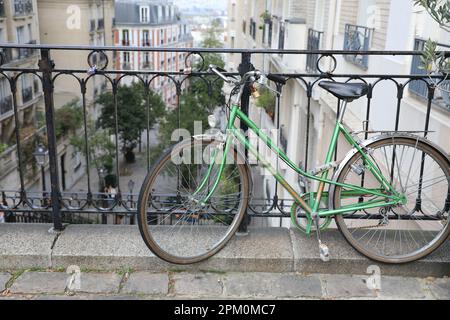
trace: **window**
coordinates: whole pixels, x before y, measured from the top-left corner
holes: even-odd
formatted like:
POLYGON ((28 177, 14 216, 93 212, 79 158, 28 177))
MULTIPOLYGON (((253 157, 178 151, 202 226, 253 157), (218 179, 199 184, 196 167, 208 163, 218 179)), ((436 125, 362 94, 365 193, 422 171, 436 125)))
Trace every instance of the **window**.
POLYGON ((125 65, 129 65, 130 63, 130 52, 123 52, 123 64, 125 65))
POLYGON ((148 23, 149 21, 149 7, 147 6, 141 6, 140 9, 140 22, 143 23, 148 23))
POLYGON ((17 43, 22 44, 26 43, 27 41, 27 39, 25 37, 25 30, 24 26, 21 26, 17 27, 17 43))
POLYGON ((164 31, 162 28, 160 31, 160 44, 163 45, 164 43, 164 31))
POLYGON ((122 30, 122 45, 126 46, 130 45, 129 36, 129 30, 122 30))
POLYGON ((144 30, 143 33, 142 45, 145 46, 150 46, 150 41, 149 32, 148 30, 144 30))
POLYGON ((230 44, 232 49, 234 49, 235 45, 235 38, 233 35, 231 38, 231 44, 230 44))
POLYGON ((244 20, 242 24, 242 31, 245 35, 246 31, 246 21, 244 20))

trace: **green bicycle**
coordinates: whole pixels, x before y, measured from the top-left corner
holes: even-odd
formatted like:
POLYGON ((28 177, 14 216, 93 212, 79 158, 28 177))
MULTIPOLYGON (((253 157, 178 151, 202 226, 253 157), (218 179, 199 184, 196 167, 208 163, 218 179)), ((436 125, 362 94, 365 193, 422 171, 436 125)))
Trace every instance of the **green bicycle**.
POLYGON ((244 87, 255 88, 266 85, 267 79, 282 84, 286 82, 285 78, 272 74, 266 75, 257 70, 248 72, 239 80, 225 75, 226 71, 211 65, 209 70, 235 87, 236 102, 231 105, 226 133, 220 132, 195 136, 177 143, 161 156, 147 176, 141 188, 138 205, 139 229, 146 244, 156 256, 171 263, 182 264, 196 263, 210 257, 222 249, 236 232, 251 198, 252 179, 248 162, 240 145, 253 154, 262 166, 266 168, 294 199, 291 214, 293 224, 309 234, 315 232, 318 239, 320 257, 326 262, 329 258, 328 246, 321 242, 320 231, 329 226, 332 218, 347 241, 357 250, 371 259, 386 263, 404 263, 422 258, 437 248, 446 240, 450 231, 448 219, 450 204, 450 160, 448 154, 424 138, 405 132, 386 132, 362 142, 342 124, 343 117, 348 103, 367 94, 367 85, 363 83, 342 83, 331 81, 323 81, 318 84, 343 102, 333 133, 324 165, 308 173, 298 166, 245 114, 240 110, 239 103, 244 87), (294 172, 318 184, 315 190, 300 195, 285 179, 258 151, 246 137, 235 125, 237 119, 244 123, 294 172), (352 148, 342 161, 333 161, 338 139, 341 134, 352 148))

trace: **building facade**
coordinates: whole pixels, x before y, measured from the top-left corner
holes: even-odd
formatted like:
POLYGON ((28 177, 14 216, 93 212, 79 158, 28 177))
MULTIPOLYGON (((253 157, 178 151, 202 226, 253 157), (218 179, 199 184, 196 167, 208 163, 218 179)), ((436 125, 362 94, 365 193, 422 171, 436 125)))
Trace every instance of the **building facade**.
MULTIPOLYGON (((116 16, 114 36, 114 45, 121 46, 159 48, 159 47, 182 48, 191 48, 193 41, 188 24, 184 22, 176 6, 170 1, 159 0, 133 1, 123 1, 116 1, 116 16)), ((166 52, 132 52, 121 52, 116 56, 115 65, 117 70, 144 70, 153 71, 176 72, 185 67, 186 53, 166 52)), ((175 86, 166 77, 157 77, 151 82, 152 89, 159 93, 168 107, 175 107, 177 102, 175 86)), ((127 85, 136 79, 123 79, 127 85)))
MULTIPOLYGON (((422 50, 424 42, 429 38, 441 44, 440 48, 450 48, 450 34, 441 29, 427 14, 413 7, 413 0, 307 0, 303 1, 289 0, 228 0, 228 14, 227 47, 232 48, 266 48, 279 49, 394 50, 422 50)), ((272 129, 279 120, 281 130, 280 137, 271 137, 284 145, 289 157, 298 164, 308 163, 309 170, 323 163, 336 117, 337 99, 315 85, 311 101, 310 135, 308 160, 304 158, 306 141, 307 95, 303 82, 292 79, 284 86, 280 104, 280 118, 272 117, 252 104, 250 111, 252 118, 264 128, 272 129)), ((419 74, 424 72, 418 66, 420 57, 402 56, 336 56, 338 66, 334 72, 338 74, 419 74)), ((397 89, 393 81, 382 81, 374 91, 371 103, 371 116, 368 130, 393 130, 397 103, 397 89)), ((401 105, 401 119, 398 130, 423 130, 426 117, 427 93, 425 85, 415 80, 405 88, 401 105)), ((267 72, 284 73, 317 73, 316 62, 318 55, 293 55, 267 54, 254 56, 252 63, 258 68, 267 72)), ((450 150, 450 101, 445 91, 436 90, 430 121, 430 129, 435 131, 427 137, 448 151, 450 150)), ((368 100, 364 98, 350 103, 343 121, 353 130, 362 130, 368 100)), ((229 54, 226 67, 236 72, 241 58, 240 54, 229 54)), ((337 159, 342 158, 348 150, 344 141, 340 141, 337 159)), ((274 180, 266 177, 265 186, 268 194, 274 192, 274 180)), ((293 186, 298 187, 297 175, 286 174, 287 181, 293 186)), ((320 66, 328 71, 330 61, 323 60, 320 66)), ((284 189, 279 196, 289 198, 284 189)))
MULTIPOLYGON (((0 43, 35 44, 40 43, 39 24, 36 0, 9 0, 0 2, 0 43)), ((16 122, 14 116, 12 91, 9 82, 5 77, 1 76, 0 81, 0 143, 2 151, 0 158, 0 183, 3 188, 15 188, 19 184, 18 173, 16 139, 16 122)), ((18 132, 24 146, 31 139, 38 129, 36 115, 38 110, 42 107, 43 97, 39 79, 31 74, 22 74, 16 80, 16 102, 19 128, 18 132)), ((31 49, 3 49, 2 56, 2 68, 36 68, 40 53, 31 49)), ((27 176, 26 183, 32 183, 34 176, 27 176)), ((5 72, 8 76, 13 77, 13 73, 5 72)))

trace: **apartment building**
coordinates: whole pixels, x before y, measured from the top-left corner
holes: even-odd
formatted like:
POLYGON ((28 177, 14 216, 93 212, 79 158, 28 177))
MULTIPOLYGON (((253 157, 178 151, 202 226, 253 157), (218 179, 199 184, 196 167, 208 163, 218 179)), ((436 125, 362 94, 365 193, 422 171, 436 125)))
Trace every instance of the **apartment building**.
MULTIPOLYGON (((114 39, 114 44, 118 46, 145 47, 153 47, 188 48, 192 47, 193 41, 188 24, 182 19, 177 7, 171 1, 161 0, 131 1, 118 0, 116 4, 116 25, 114 39)), ((141 70, 173 72, 184 68, 186 53, 166 52, 124 52, 116 56, 115 64, 117 69, 128 70, 141 70)), ((168 107, 175 107, 177 102, 175 87, 167 77, 156 77, 151 84, 154 91, 159 92, 168 107)), ((123 81, 127 84, 137 80, 129 77, 123 81)))
MULTIPOLYGON (((231 48, 311 49, 364 50, 421 50, 428 37, 441 44, 440 48, 450 48, 450 34, 441 29, 426 13, 415 8, 411 0, 262 0, 228 0, 229 20, 227 34, 227 46, 231 48)), ((290 158, 299 164, 308 163, 308 170, 322 164, 336 116, 337 100, 316 85, 312 90, 310 127, 309 156, 305 159, 307 104, 307 94, 305 86, 301 81, 292 79, 284 86, 280 104, 280 118, 272 118, 252 104, 250 111, 251 117, 265 129, 275 128, 278 120, 281 128, 279 136, 271 136, 282 144, 290 158)), ((335 73, 356 74, 420 74, 425 72, 419 68, 420 57, 402 56, 336 56, 337 62, 335 73)), ((393 130, 397 104, 397 88, 393 81, 381 81, 374 90, 371 105, 371 114, 369 130, 393 130)), ((404 90, 401 105, 401 119, 398 130, 423 130, 426 116, 426 86, 418 81, 413 81, 404 90)), ((267 55, 255 55, 252 62, 255 66, 267 72, 292 73, 316 73, 317 55, 267 55)), ((437 90, 433 101, 430 122, 430 130, 435 130, 428 137, 446 150, 450 151, 450 100, 444 91, 437 90)), ((368 100, 364 98, 349 104, 344 121, 352 130, 362 130, 368 100)), ((242 57, 238 54, 229 54, 227 62, 228 69, 236 71, 242 57)), ((268 193, 273 194, 274 180, 267 177, 264 188, 268 193)), ((338 160, 349 150, 344 141, 340 141, 338 160)), ((299 187, 296 175, 286 174, 287 181, 293 186, 299 187)), ((324 71, 329 69, 331 62, 324 58, 320 64, 324 71)), ((289 198, 283 190, 279 196, 289 198)))
MULTIPOLYGON (((0 2, 0 43, 35 44, 40 42, 39 23, 36 0, 9 0, 0 2)), ((0 184, 4 187, 13 187, 18 185, 17 167, 16 126, 14 116, 12 91, 8 80, 2 76, 0 80, 0 143, 3 147, 2 153, 0 157, 0 184)), ((18 114, 19 133, 24 142, 31 137, 36 130, 36 113, 43 102, 39 78, 31 74, 23 74, 18 77, 16 84, 16 102, 18 114)), ((36 68, 40 53, 31 49, 3 49, 1 54, 2 58, 2 68, 36 68)), ((10 72, 5 73, 12 76, 10 72)))
MULTIPOLYGON (((113 35, 112 31, 114 20, 114 0, 38 0, 35 5, 37 15, 39 19, 39 26, 36 30, 42 44, 57 45, 112 45, 113 35)), ((61 191, 69 191, 75 183, 86 174, 86 170, 83 156, 70 144, 69 137, 60 137, 57 142, 58 164, 61 191)), ((61 75, 54 80, 54 98, 55 110, 74 100, 82 101, 82 92, 79 82, 69 75, 61 75)), ((89 66, 88 59, 90 52, 51 50, 50 54, 56 69, 69 69, 88 70, 89 66)), ((88 118, 96 119, 100 110, 95 103, 96 97, 107 89, 107 80, 99 76, 94 76, 87 82, 85 98, 88 118)), ((107 61, 101 54, 93 54, 90 63, 100 67, 107 61)), ((41 189, 41 181, 36 181, 29 189, 41 189)), ((107 52, 109 67, 112 67, 113 53, 107 52)), ((41 119, 44 115, 44 107, 38 109, 41 119)), ((79 77, 86 77, 86 73, 80 73, 79 77)), ((48 175, 47 164, 45 170, 48 175)), ((47 175, 47 185, 49 180, 47 175)))
MULTIPOLYGON (((69 45, 112 46, 113 42, 113 32, 115 16, 114 0, 39 0, 38 4, 41 44, 69 45)), ((88 60, 89 50, 80 55, 80 51, 59 51, 52 52, 52 58, 57 68, 65 68, 87 70, 89 67, 88 60)), ((57 105, 61 105, 79 97, 81 92, 79 84, 68 76, 55 80, 55 100, 57 105)), ((93 77, 87 85, 86 99, 89 105, 94 106, 93 102, 100 93, 106 89, 107 81, 101 77, 93 77)), ((93 54, 90 63, 99 67, 103 66, 106 61, 102 54, 93 54)), ((108 67, 113 69, 113 53, 105 52, 108 58, 108 67)))

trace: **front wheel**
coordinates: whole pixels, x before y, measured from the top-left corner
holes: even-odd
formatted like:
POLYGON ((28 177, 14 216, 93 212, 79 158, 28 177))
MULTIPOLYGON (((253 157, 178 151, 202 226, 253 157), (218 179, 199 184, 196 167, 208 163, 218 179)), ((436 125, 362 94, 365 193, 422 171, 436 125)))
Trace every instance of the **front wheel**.
MULTIPOLYGON (((404 263, 419 259, 429 254, 445 241, 449 234, 450 228, 448 219, 450 203, 450 162, 447 155, 422 138, 408 136, 395 135, 388 137, 380 138, 366 146, 372 160, 395 189, 403 198, 402 204, 348 212, 335 217, 336 223, 346 240, 357 250, 371 259, 386 263, 404 263)), ((369 170, 360 153, 356 152, 344 165, 341 170, 336 173, 338 182, 362 186, 366 188, 383 190, 381 185, 369 170)), ((363 204, 370 201, 383 200, 379 197, 361 194, 353 197, 346 188, 333 185, 330 189, 331 197, 330 206, 336 209, 349 205, 363 204)))
POLYGON ((146 244, 155 255, 166 261, 177 264, 189 264, 199 262, 210 257, 219 251, 233 236, 242 220, 248 202, 249 190, 249 180, 246 162, 235 149, 231 148, 222 174, 219 178, 218 186, 210 199, 206 204, 202 203, 216 181, 219 173, 219 169, 223 155, 223 144, 215 140, 201 140, 192 139, 176 144, 158 160, 142 185, 138 205, 139 229, 146 244), (203 187, 198 193, 199 185, 203 187))

